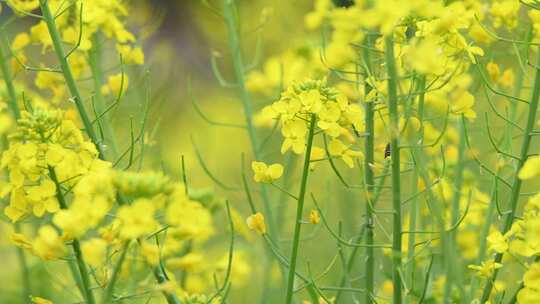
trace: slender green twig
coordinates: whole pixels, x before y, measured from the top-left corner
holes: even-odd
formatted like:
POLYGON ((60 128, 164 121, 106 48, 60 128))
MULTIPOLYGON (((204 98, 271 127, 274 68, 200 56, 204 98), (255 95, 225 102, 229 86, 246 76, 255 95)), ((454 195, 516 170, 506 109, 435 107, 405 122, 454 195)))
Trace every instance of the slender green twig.
POLYGON ((84 105, 83 99, 68 61, 60 35, 57 28, 55 20, 51 13, 47 0, 39 0, 41 10, 43 14, 43 19, 46 23, 53 46, 55 53, 60 64, 61 70, 73 100, 77 108, 86 132, 96 147, 102 159, 105 155, 102 145, 99 141, 84 105))
POLYGON ((402 247, 401 219, 400 160, 399 137, 399 121, 397 91, 397 83, 398 79, 394 55, 394 44, 391 36, 385 37, 385 59, 387 67, 388 79, 388 105, 390 116, 390 136, 391 140, 390 144, 391 150, 392 172, 392 190, 393 222, 392 275, 393 280, 393 304, 402 304, 402 279, 400 274, 402 247))
MULTIPOLYGON (((370 245, 374 244, 374 221, 372 209, 373 203, 374 176, 372 167, 375 163, 374 152, 374 133, 375 129, 374 124, 374 102, 365 102, 365 131, 367 135, 365 139, 364 175, 366 187, 366 203, 365 213, 366 221, 366 244, 370 245)), ((369 304, 373 302, 374 290, 374 279, 375 263, 374 248, 370 246, 366 248, 365 269, 366 276, 365 281, 365 288, 366 292, 365 299, 365 303, 369 304)), ((364 47, 363 55, 368 73, 371 72, 371 60, 369 50, 364 47)), ((372 88, 366 80, 365 87, 365 97, 369 94, 372 88)), ((373 43, 371 37, 367 36, 366 43, 370 47, 373 43)))
MULTIPOLYGON (((245 125, 248 135, 253 155, 257 160, 261 160, 260 147, 253 124, 253 111, 251 101, 245 83, 245 73, 246 69, 244 65, 240 36, 240 30, 238 22, 238 13, 235 0, 223 0, 223 17, 227 26, 229 48, 232 56, 232 61, 236 83, 233 87, 238 91, 242 104, 244 113, 245 125)), ((267 187, 261 183, 260 194, 263 203, 264 211, 267 222, 268 229, 270 234, 275 236, 277 231, 274 217, 271 206, 267 187)), ((264 275, 263 280, 264 287, 262 297, 264 301, 268 298, 266 294, 270 288, 269 283, 271 274, 270 265, 264 275)), ((272 264, 271 260, 266 263, 272 264)), ((266 253, 270 256, 270 252, 266 253)))
MULTIPOLYGON (((455 191, 452 202, 452 222, 457 222, 459 215, 459 205, 461 198, 461 190, 463 182, 463 175, 465 160, 465 152, 466 144, 463 123, 461 119, 458 122, 459 136, 458 155, 455 168, 454 187, 455 191)), ((448 238, 449 248, 445 261, 446 282, 444 292, 444 303, 449 303, 454 282, 459 270, 457 267, 454 254, 456 243, 456 231, 452 231, 448 238)))
MULTIPOLYGON (((95 33, 92 39, 92 47, 89 53, 88 60, 92 75, 92 79, 94 83, 95 105, 98 113, 104 113, 106 109, 104 96, 101 92, 101 87, 104 83, 104 76, 101 65, 102 61, 102 56, 101 43, 99 40, 100 35, 95 33)), ((114 134, 114 130, 110 118, 110 114, 106 113, 104 115, 102 124, 104 128, 105 138, 105 142, 110 145, 111 149, 110 148, 109 159, 115 159, 118 155, 118 150, 114 134)))
POLYGON ((114 288, 115 285, 119 274, 128 251, 129 246, 129 242, 126 242, 122 247, 120 251, 120 255, 113 270, 112 274, 103 294, 102 301, 102 303, 109 303, 113 296, 114 288))
MULTIPOLYGON (((540 68, 536 68, 535 77, 530 101, 528 105, 529 109, 527 117, 527 123, 524 132, 524 136, 522 141, 520 154, 516 169, 510 197, 510 213, 506 215, 503 225, 501 229, 501 233, 504 234, 510 230, 514 220, 521 192, 522 180, 518 178, 517 174, 521 169, 528 158, 531 141, 531 133, 534 129, 539 102, 540 94, 540 68)), ((485 303, 489 298, 493 287, 493 283, 497 277, 498 269, 496 269, 490 277, 486 281, 481 300, 481 303, 485 303)), ((502 261, 503 253, 496 253, 494 260, 495 263, 499 263, 502 261)), ((539 53, 537 58, 540 63, 540 52, 539 53)))
POLYGON ((313 113, 311 116, 304 161, 303 170, 297 204, 296 215, 292 248, 290 259, 290 264, 287 282, 287 288, 285 302, 287 304, 292 303, 294 282, 298 252, 301 228, 302 223, 301 223, 308 178, 311 152, 313 141, 316 122, 316 117, 313 113))

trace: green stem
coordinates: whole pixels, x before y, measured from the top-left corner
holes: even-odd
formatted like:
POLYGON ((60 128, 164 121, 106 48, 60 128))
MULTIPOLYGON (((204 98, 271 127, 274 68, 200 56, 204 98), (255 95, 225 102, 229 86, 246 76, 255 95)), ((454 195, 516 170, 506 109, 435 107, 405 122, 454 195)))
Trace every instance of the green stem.
MULTIPOLYGON (((8 95, 8 104, 16 120, 20 119, 20 111, 17 102, 17 98, 13 82, 13 78, 9 63, 3 49, 3 47, 0 43, 0 69, 2 72, 8 95)), ((30 276, 25 253, 23 249, 17 246, 17 254, 21 271, 21 278, 23 289, 23 296, 24 302, 28 302, 29 297, 31 293, 30 276)), ((16 232, 20 232, 20 224, 15 222, 14 228, 16 232)), ((4 136, 3 141, 6 144, 3 146, 8 147, 4 136)), ((6 41, 1 36, 0 34, 0 41, 6 41)))
POLYGON ((385 37, 385 58, 387 67, 388 79, 388 105, 390 116, 391 157, 392 181, 392 193, 393 221, 392 263, 393 293, 393 304, 402 304, 402 279, 400 273, 401 265, 402 243, 401 203, 400 174, 399 128, 398 100, 397 95, 397 83, 398 79, 394 55, 394 44, 391 36, 385 37))
MULTIPOLYGON (((224 0, 224 7, 223 11, 228 31, 229 48, 231 52, 233 65, 234 70, 241 102, 243 107, 246 126, 253 155, 258 160, 260 160, 260 154, 258 150, 258 143, 255 130, 252 119, 253 111, 250 98, 245 85, 245 77, 244 72, 245 70, 243 62, 239 32, 239 27, 237 21, 237 12, 235 2, 234 0, 224 0)), ((271 235, 275 235, 275 228, 273 215, 266 187, 261 184, 261 193, 264 205, 266 217, 271 235)))
MULTIPOLYGON (((96 34, 92 38, 92 47, 89 52, 88 61, 91 69, 93 82, 94 82, 95 107, 98 114, 104 113, 106 109, 104 96, 101 92, 101 87, 104 83, 104 76, 101 65, 102 61, 102 52, 99 40, 100 35, 96 34)), ((106 113, 102 119, 103 123, 102 124, 106 142, 111 148, 109 155, 109 159, 115 159, 118 155, 118 150, 111 121, 111 117, 109 113, 106 113)))
MULTIPOLYGON (((410 143, 415 144, 422 145, 424 137, 423 127, 424 113, 425 87, 426 77, 421 75, 418 82, 419 97, 418 98, 418 118, 420 122, 420 130, 410 143)), ((413 233, 409 235, 408 244, 408 255, 407 259, 409 262, 408 273, 408 277, 410 281, 410 290, 414 293, 414 277, 416 264, 414 259, 415 253, 415 249, 416 235, 413 233)), ((417 219, 420 212, 418 205, 418 199, 415 197, 411 202, 409 213, 409 231, 417 231, 417 219)), ((411 183, 412 193, 417 193, 418 189, 419 172, 415 170, 411 183)))
MULTIPOLYGON (((348 258, 346 265, 345 271, 340 282, 338 291, 336 292, 335 301, 337 303, 341 303, 339 300, 342 294, 344 288, 347 282, 348 277, 355 263, 357 254, 362 247, 354 246, 348 258)), ((374 187, 374 191, 373 196, 371 203, 372 207, 374 208, 379 200, 386 178, 386 174, 389 169, 388 161, 383 168, 383 176, 379 179, 377 183, 374 187)), ((365 225, 362 225, 359 232, 357 237, 354 241, 354 243, 361 243, 364 236, 365 225)), ((373 301, 373 298, 370 299, 373 301)))
MULTIPOLYGON (((23 249, 17 246, 17 255, 19 262, 21 273, 22 289, 22 293, 23 303, 27 303, 31 294, 30 275, 25 253, 23 249)), ((20 233, 21 229, 19 223, 15 223, 14 226, 15 232, 20 233)))
MULTIPOLYGON (((522 168, 528 157, 531 140, 531 134, 534 128, 536 120, 536 115, 538 108, 540 93, 540 70, 538 67, 536 70, 532 93, 529 103, 529 108, 526 126, 524 132, 524 136, 521 147, 520 155, 512 188, 510 200, 510 212, 506 217, 500 233, 504 234, 510 230, 514 220, 521 192, 522 180, 518 178, 517 174, 522 168)), ((482 294, 481 303, 488 301, 493 285, 498 273, 498 268, 489 279, 488 277, 482 294)), ((496 253, 494 260, 495 263, 500 263, 504 254, 496 253)), ((540 52, 539 50, 537 59, 540 63, 540 52)))
MULTIPOLYGON (((374 292, 374 279, 375 263, 374 248, 371 246, 374 242, 373 205, 374 175, 372 168, 375 163, 374 152, 374 138, 375 134, 374 119, 374 106, 373 102, 365 102, 365 131, 367 135, 365 141, 364 177, 366 186, 366 204, 365 208, 366 224, 366 244, 368 245, 366 248, 365 271, 366 275, 365 282, 365 303, 369 304, 373 302, 374 292)), ((367 68, 371 71, 371 62, 368 49, 366 46, 363 53, 367 68)), ((372 88, 366 81, 365 90, 366 97, 372 89, 372 88)), ((367 41, 368 47, 372 45, 371 40, 368 36, 367 41)))
MULTIPOLYGON (((163 271, 160 270, 160 267, 155 267, 154 266, 153 271, 154 276, 159 284, 161 284, 167 282, 168 280, 163 271)), ((163 291, 163 294, 168 304, 179 304, 181 303, 175 294, 172 294, 166 291, 163 291)))
MULTIPOLYGON (((508 303, 508 304, 512 304, 516 303, 517 299, 517 297, 519 293, 525 286, 523 281, 522 281, 514 293, 512 297, 508 303)), ((535 260, 534 258, 534 263, 536 263, 540 262, 540 256, 536 256, 535 260)))
MULTIPOLYGON (((16 120, 20 118, 20 111, 17 102, 17 97, 13 83, 13 77, 10 66, 10 63, 8 62, 6 54, 4 52, 3 47, 0 43, 0 68, 2 72, 8 95, 8 100, 10 108, 16 120)), ((5 41, 5 40, 0 37, 0 41, 5 41)))
MULTIPOLYGON (((96 304, 92 289, 90 285, 90 280, 88 270, 83 258, 82 253, 78 239, 72 239, 72 247, 74 251, 75 256, 83 286, 84 286, 84 297, 87 303, 92 304, 96 304)), ((66 201, 61 189, 61 185, 58 180, 54 168, 49 167, 49 176, 55 184, 56 188, 56 196, 59 203, 61 209, 68 209, 66 201)))
POLYGON ((103 159, 105 155, 101 144, 99 141, 85 108, 82 97, 67 58, 61 38, 56 25, 55 20, 51 13, 47 0, 39 0, 43 18, 47 26, 54 50, 58 60, 67 85, 73 100, 77 108, 86 132, 92 141, 96 146, 101 158, 103 159))
MULTIPOLYGON (((452 223, 456 223, 459 218, 459 205, 461 197, 461 190, 463 182, 463 175, 465 159, 465 148, 466 144, 463 123, 462 119, 457 122, 460 136, 458 148, 458 157, 454 172, 455 175, 454 180, 454 191, 452 203, 452 211, 451 215, 452 219, 452 223)), ((446 256, 445 262, 446 282, 444 292, 444 303, 451 303, 451 298, 452 287, 459 270, 455 258, 456 235, 457 229, 449 232, 448 241, 449 249, 446 256)))
MULTIPOLYGON (((232 60, 238 91, 243 108, 245 123, 253 155, 255 159, 260 160, 259 146, 252 118, 253 112, 250 97, 245 85, 245 69, 243 60, 239 30, 239 26, 237 20, 237 10, 235 0, 223 0, 223 14, 227 27, 229 48, 232 56, 232 60)), ((264 184, 260 184, 260 192, 268 228, 270 235, 277 236, 277 230, 267 188, 264 184)), ((270 290, 270 271, 266 271, 263 281, 263 292, 270 290)), ((262 294, 263 301, 267 300, 267 294, 262 294)), ((273 254, 267 250, 267 258, 273 254)), ((271 262, 267 261, 270 267, 271 262)))
POLYGON ((118 278, 118 275, 121 269, 129 248, 129 242, 126 242, 122 248, 121 251, 120 256, 113 270, 111 277, 105 290, 103 295, 102 302, 103 303, 109 303, 112 298, 114 290, 114 287, 118 278))
MULTIPOLYGON (((485 221, 483 225, 479 239, 479 246, 478 253, 475 264, 479 265, 483 261, 485 257, 487 244, 487 237, 489 233, 493 219, 493 214, 495 210, 497 202, 496 202, 498 194, 497 183, 497 178, 494 179, 493 188, 491 194, 491 199, 487 210, 485 216, 485 221)), ((475 275, 471 280, 469 294, 468 292, 467 297, 465 300, 466 303, 470 303, 478 290, 479 280, 475 275)))
POLYGON ((303 209, 309 171, 310 159, 316 121, 316 115, 311 113, 311 117, 304 162, 302 175, 299 195, 298 196, 294 233, 290 263, 287 284, 286 300, 285 303, 288 304, 292 303, 294 282, 300 238, 301 226, 303 209))

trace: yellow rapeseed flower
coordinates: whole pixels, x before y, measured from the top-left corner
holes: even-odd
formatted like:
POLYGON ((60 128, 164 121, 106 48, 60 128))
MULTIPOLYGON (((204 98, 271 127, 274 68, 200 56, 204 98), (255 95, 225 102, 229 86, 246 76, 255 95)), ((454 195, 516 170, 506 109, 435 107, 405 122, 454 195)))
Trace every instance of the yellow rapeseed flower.
POLYGON ((100 266, 105 262, 106 258, 107 246, 107 242, 100 238, 92 238, 92 239, 82 242, 81 247, 82 252, 85 260, 89 265, 96 267, 100 266))
POLYGON ((540 175, 540 156, 532 156, 527 159, 527 160, 523 166, 520 170, 518 174, 518 177, 523 180, 531 179, 532 178, 540 175))
POLYGON ((262 235, 266 233, 266 228, 264 216, 262 213, 258 212, 254 214, 249 216, 246 220, 246 222, 249 228, 257 232, 262 235))
POLYGON ((252 169, 254 173, 254 178, 255 182, 270 183, 278 179, 282 176, 284 170, 282 164, 274 164, 268 165, 263 162, 252 161, 252 169))

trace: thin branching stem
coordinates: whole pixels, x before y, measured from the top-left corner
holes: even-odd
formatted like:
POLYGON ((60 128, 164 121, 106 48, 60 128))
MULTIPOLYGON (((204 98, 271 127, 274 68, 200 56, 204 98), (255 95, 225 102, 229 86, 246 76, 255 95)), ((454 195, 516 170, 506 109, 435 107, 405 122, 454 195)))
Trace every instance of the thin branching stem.
MULTIPOLYGON (((518 178, 517 174, 521 169, 525 163, 529 155, 529 151, 532 136, 530 134, 534 128, 536 120, 536 114, 538 109, 540 94, 540 70, 538 67, 536 70, 534 82, 530 101, 528 105, 529 107, 527 118, 527 123, 524 131, 524 135, 521 147, 520 155, 518 160, 511 192, 510 201, 510 213, 506 215, 503 225, 501 228, 501 233, 504 234, 510 230, 514 221, 519 200, 521 192, 522 180, 518 178)), ((489 299, 493 286, 498 273, 498 269, 496 269, 491 277, 487 279, 482 293, 481 303, 485 303, 489 299)), ((503 253, 496 253, 494 260, 495 263, 499 263, 502 261, 503 253)), ((540 51, 537 58, 540 62, 540 51)))

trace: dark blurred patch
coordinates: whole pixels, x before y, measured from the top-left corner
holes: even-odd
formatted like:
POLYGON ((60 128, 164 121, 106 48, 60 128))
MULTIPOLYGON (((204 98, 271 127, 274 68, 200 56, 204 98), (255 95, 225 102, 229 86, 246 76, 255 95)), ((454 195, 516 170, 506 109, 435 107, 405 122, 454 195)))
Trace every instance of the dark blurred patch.
MULTIPOLYGON (((162 41, 166 41, 175 51, 179 62, 171 62, 169 68, 169 78, 177 80, 179 76, 187 72, 181 68, 178 70, 179 66, 173 67, 176 63, 181 62, 190 66, 190 72, 199 72, 204 78, 211 78, 211 69, 209 63, 209 59, 210 47, 207 42, 194 17, 193 10, 198 9, 201 4, 197 1, 148 0, 150 7, 153 11, 152 13, 160 16, 160 24, 155 34, 149 41, 150 44, 156 44, 162 41), (208 50, 208 52, 200 51, 202 50, 208 50)), ((152 52, 152 47, 148 47, 147 52, 152 52)))
POLYGON ((334 5, 336 5, 338 7, 349 7, 353 5, 354 4, 354 0, 333 0, 334 5))

